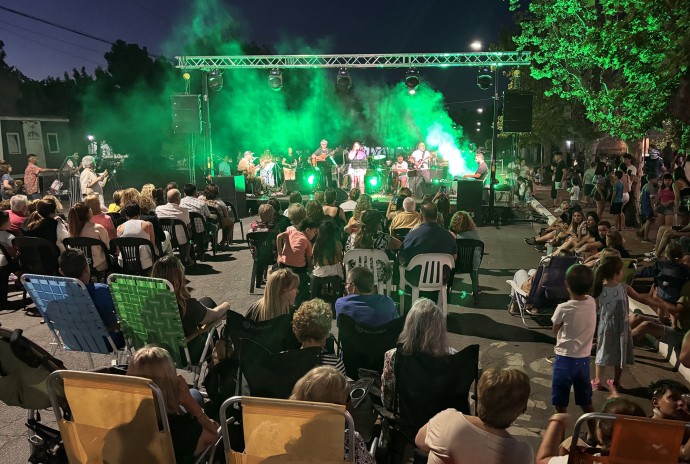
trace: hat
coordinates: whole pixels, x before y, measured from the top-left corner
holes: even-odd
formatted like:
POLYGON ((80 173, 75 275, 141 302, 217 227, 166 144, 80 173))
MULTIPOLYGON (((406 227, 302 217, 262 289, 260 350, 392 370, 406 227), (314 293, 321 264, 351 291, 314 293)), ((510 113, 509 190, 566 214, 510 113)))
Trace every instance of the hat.
POLYGON ((244 154, 244 156, 251 155, 255 154, 254 153, 250 151, 245 151, 244 154))

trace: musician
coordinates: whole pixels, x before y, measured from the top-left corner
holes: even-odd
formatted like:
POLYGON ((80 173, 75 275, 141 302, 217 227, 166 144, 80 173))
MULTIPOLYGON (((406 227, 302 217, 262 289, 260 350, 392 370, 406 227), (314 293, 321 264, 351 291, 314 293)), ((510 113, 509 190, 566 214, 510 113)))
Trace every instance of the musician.
POLYGON ((41 168, 37 166, 37 155, 33 154, 29 154, 27 158, 28 163, 24 175, 24 186, 25 192, 29 200, 40 199, 41 197, 39 190, 39 182, 38 177, 40 172, 57 172, 58 169, 41 168))
POLYGON ((293 155, 293 151, 292 147, 288 147, 287 153, 282 159, 282 163, 284 179, 285 181, 290 180, 295 180, 296 178, 297 157, 293 155))
POLYGON ((477 170, 472 174, 465 174, 463 177, 467 179, 477 179, 484 182, 487 177, 489 172, 488 167, 485 161, 483 152, 477 152, 475 156, 475 161, 478 165, 477 170))
POLYGON ((219 163, 218 168, 218 174, 219 176, 228 177, 232 175, 232 171, 230 162, 230 158, 227 154, 223 158, 223 160, 219 163))
POLYGON ((260 159, 260 176, 262 181, 266 186, 271 187, 275 187, 276 182, 276 178, 274 170, 276 166, 271 153, 269 149, 266 149, 262 155, 260 159))
POLYGON ((394 187, 394 191, 396 191, 402 187, 408 187, 408 163, 404 159, 403 155, 398 155, 397 162, 392 165, 391 169, 395 180, 394 187))
POLYGON ((248 186, 253 194, 255 194, 261 191, 261 179, 256 177, 256 166, 254 163, 254 153, 250 151, 245 151, 243 156, 238 163, 238 171, 244 175, 248 186))
POLYGON ((421 177, 428 183, 431 182, 430 171, 430 166, 431 154, 426 148, 425 142, 420 142, 416 150, 409 156, 408 160, 412 166, 417 172, 417 180, 421 177))
POLYGON ((325 189, 331 186, 331 169, 332 163, 329 157, 335 152, 328 149, 328 141, 324 139, 320 142, 320 146, 311 156, 312 162, 312 166, 320 168, 321 188, 325 189))
POLYGON ((99 174, 95 173, 94 170, 95 161, 94 157, 89 155, 84 157, 81 164, 82 164, 83 170, 80 176, 80 184, 82 197, 86 197, 88 195, 98 195, 102 208, 105 208, 103 196, 103 185, 108 177, 108 172, 107 170, 99 174))
POLYGON ((359 142, 354 142, 352 148, 348 153, 348 158, 351 162, 349 171, 348 171, 351 181, 351 188, 359 188, 360 192, 364 194, 364 179, 366 172, 366 167, 353 167, 352 161, 357 161, 362 162, 366 160, 366 153, 359 142))

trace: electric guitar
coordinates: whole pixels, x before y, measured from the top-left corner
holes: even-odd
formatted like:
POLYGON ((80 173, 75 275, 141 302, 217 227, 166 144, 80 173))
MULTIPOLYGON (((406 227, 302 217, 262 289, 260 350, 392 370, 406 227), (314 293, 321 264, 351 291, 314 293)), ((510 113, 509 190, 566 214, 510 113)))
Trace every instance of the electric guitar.
POLYGON ((322 162, 328 160, 326 159, 330 157, 341 147, 336 147, 336 148, 327 153, 326 153, 319 155, 313 154, 311 158, 311 163, 313 167, 316 167, 318 162, 322 162))
POLYGON ((438 151, 432 151, 434 152, 429 152, 429 156, 424 157, 418 161, 416 161, 414 157, 413 158, 411 154, 407 161, 412 164, 414 167, 414 169, 420 169, 420 165, 421 166, 426 162, 431 160, 434 154, 435 156, 437 152, 438 151))

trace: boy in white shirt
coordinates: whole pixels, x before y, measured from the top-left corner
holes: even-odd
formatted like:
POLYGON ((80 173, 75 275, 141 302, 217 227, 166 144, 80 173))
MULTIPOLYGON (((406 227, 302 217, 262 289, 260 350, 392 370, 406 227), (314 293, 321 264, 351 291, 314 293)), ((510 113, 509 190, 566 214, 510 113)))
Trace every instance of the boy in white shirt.
POLYGON ((565 281, 570 300, 557 306, 552 318, 554 332, 557 336, 557 341, 554 349, 555 357, 553 365, 552 388, 552 403, 559 413, 566 413, 569 401, 571 386, 574 390, 575 402, 585 412, 592 412, 592 387, 590 379, 590 357, 596 324, 596 302, 594 298, 588 295, 593 282, 593 274, 590 268, 580 264, 572 265, 567 271, 565 281))
POLYGON ((579 187, 580 182, 577 177, 572 177, 571 182, 572 186, 567 190, 570 194, 570 203, 571 207, 577 206, 579 204, 580 190, 580 185, 579 187))

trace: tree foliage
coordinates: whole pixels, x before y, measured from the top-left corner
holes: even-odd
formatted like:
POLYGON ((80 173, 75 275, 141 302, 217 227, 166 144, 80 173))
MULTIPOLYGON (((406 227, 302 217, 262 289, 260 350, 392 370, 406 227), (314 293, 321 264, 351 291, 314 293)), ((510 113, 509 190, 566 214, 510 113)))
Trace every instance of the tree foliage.
MULTIPOLYGON (((533 54, 532 78, 551 82, 544 94, 580 103, 587 118, 603 131, 625 139, 641 137, 668 116, 670 104, 688 70, 688 30, 690 26, 690 0, 597 0, 535 0, 529 3, 529 12, 520 20, 521 32, 514 39, 519 49, 530 50, 533 54)), ((519 6, 519 2, 511 0, 512 8, 519 6)))

